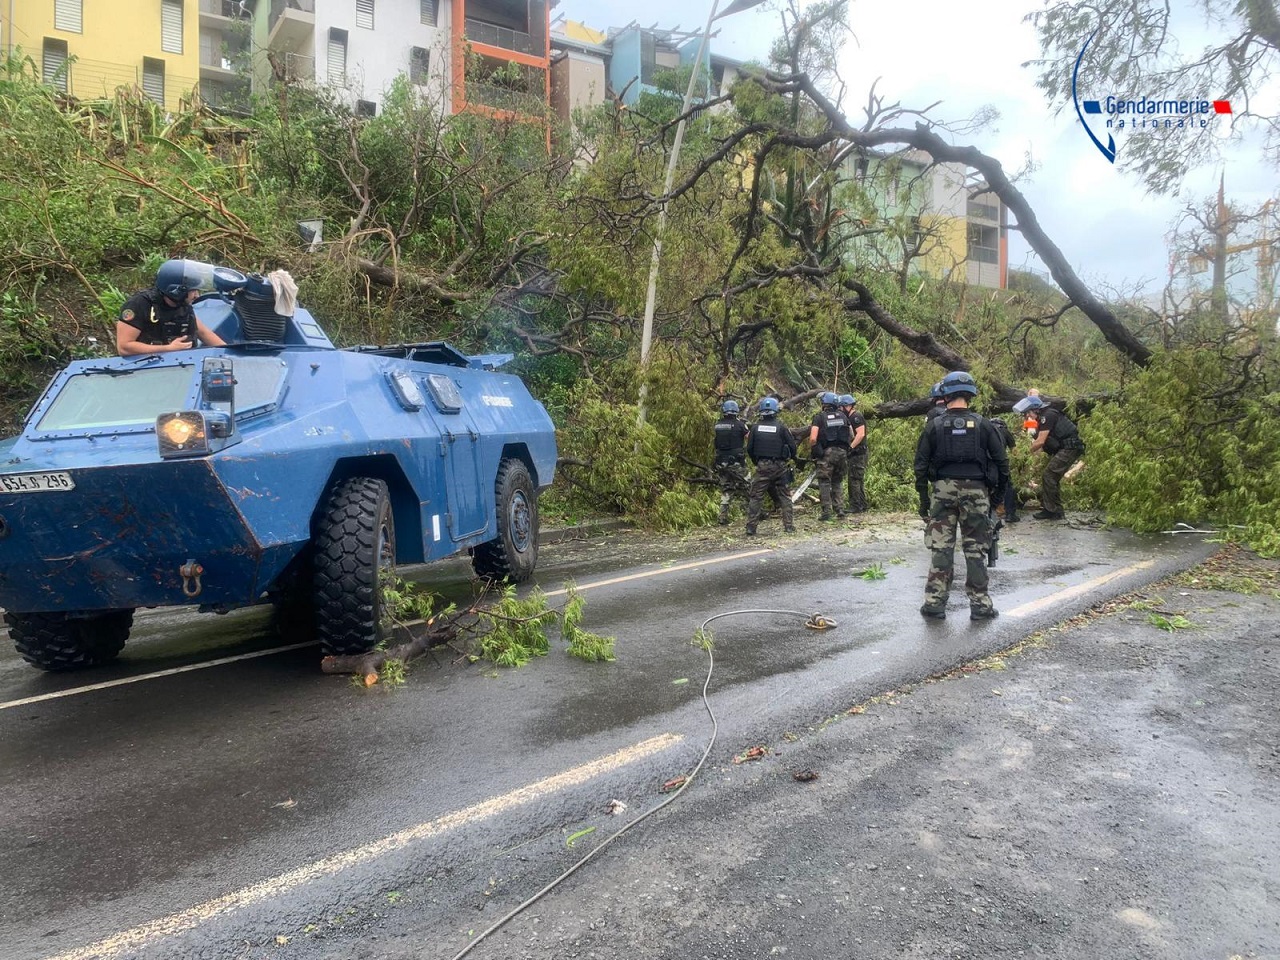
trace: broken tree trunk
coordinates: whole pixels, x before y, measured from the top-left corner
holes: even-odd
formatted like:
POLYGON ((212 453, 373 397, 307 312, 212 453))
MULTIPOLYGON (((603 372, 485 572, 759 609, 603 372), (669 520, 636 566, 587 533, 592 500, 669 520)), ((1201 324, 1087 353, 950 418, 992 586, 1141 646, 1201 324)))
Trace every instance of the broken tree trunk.
POLYGON ((432 648, 447 643, 456 638, 457 632, 455 624, 450 622, 443 624, 422 624, 419 632, 407 625, 398 627, 396 633, 408 637, 406 642, 387 649, 373 650, 363 654, 325 656, 321 662, 321 671, 327 674, 352 674, 361 676, 366 687, 376 684, 382 669, 388 661, 399 661, 405 664, 423 655, 432 648))

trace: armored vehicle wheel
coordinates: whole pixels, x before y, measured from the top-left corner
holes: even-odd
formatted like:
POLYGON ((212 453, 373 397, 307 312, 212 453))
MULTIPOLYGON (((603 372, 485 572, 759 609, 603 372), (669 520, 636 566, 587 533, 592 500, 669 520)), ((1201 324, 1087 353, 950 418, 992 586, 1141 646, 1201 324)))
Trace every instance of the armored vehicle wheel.
POLYGON ((65 613, 6 613, 4 618, 17 650, 28 663, 50 672, 64 672, 98 666, 114 660, 125 645, 133 622, 133 609, 127 609, 74 618, 65 613))
POLYGON ((495 484, 497 527, 497 538, 474 547, 472 554, 473 569, 479 576, 523 582, 532 576, 536 564, 538 531, 537 494, 526 465, 519 459, 506 459, 500 464, 495 484))
POLYGON ((395 542, 394 523, 387 485, 382 480, 356 477, 339 483, 331 493, 314 535, 313 580, 316 630, 325 653, 339 655, 364 653, 374 648, 383 638, 382 578, 395 572, 395 542))

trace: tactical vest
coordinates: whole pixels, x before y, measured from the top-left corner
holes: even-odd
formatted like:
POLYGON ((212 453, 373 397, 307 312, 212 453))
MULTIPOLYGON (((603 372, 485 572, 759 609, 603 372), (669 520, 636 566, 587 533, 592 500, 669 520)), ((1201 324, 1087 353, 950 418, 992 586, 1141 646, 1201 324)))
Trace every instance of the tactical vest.
POLYGON ((715 425, 714 442, 717 462, 734 461, 741 461, 745 458, 744 447, 745 422, 736 417, 723 417, 715 425))
POLYGON ((164 345, 179 337, 187 336, 195 346, 197 330, 195 314, 189 305, 182 301, 175 307, 170 307, 165 303, 162 293, 152 290, 141 293, 130 301, 140 299, 148 305, 146 311, 137 311, 134 324, 140 330, 137 342, 149 345, 164 345))
POLYGON ((934 433, 934 450, 930 463, 931 475, 940 478, 988 480, 989 460, 981 435, 982 418, 968 409, 956 411, 949 410, 934 420, 930 426, 934 433))
POLYGON ((850 431, 849 442, 852 443, 856 435, 857 429, 861 426, 864 430, 863 440, 857 447, 852 449, 852 455, 857 456, 865 456, 868 452, 868 447, 869 435, 866 429, 866 419, 856 412, 846 415, 849 422, 850 431))
POLYGON ((785 458, 787 449, 781 432, 789 428, 775 420, 765 420, 755 424, 752 429, 751 440, 751 452, 753 459, 758 461, 768 459, 777 460, 785 458))
MULTIPOLYGON (((1051 456, 1064 449, 1083 449, 1083 443, 1080 439, 1077 426, 1064 415, 1058 414, 1044 445, 1045 452, 1051 456)), ((1044 425, 1044 419, 1040 419, 1040 430, 1044 425)))
POLYGON ((1012 449, 1015 445, 1016 439, 1004 420, 996 416, 989 421, 995 428, 1005 446, 1006 450, 1012 449))
POLYGON ((852 438, 849 428, 849 424, 844 414, 837 410, 823 411, 823 422, 819 431, 819 446, 823 449, 828 447, 841 445, 848 447, 852 438))

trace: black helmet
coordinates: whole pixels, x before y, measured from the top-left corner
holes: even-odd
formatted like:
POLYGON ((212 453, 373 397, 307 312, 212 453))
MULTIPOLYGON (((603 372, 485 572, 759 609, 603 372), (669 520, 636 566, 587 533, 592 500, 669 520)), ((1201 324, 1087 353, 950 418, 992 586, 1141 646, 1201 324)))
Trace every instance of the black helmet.
MULTIPOLYGON (((184 301, 190 291, 228 290, 234 281, 234 286, 245 286, 246 278, 237 271, 215 267, 211 264, 187 259, 171 259, 164 262, 157 271, 155 287, 158 292, 176 301, 184 301)), ((267 294, 273 293, 271 287, 267 283, 267 294)))
POLYGON ((978 392, 977 383, 971 375, 964 371, 952 371, 943 377, 938 386, 941 395, 946 398, 958 395, 976 396, 978 392))
POLYGON ((194 286, 189 282, 186 273, 186 261, 170 259, 164 262, 157 272, 155 286, 160 293, 173 300, 180 302, 185 300, 188 293, 194 286))

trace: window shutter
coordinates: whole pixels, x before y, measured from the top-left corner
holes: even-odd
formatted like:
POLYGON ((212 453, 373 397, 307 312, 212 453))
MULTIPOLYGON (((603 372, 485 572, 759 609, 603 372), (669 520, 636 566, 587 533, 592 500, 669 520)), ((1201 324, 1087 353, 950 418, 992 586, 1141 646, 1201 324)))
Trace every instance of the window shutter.
POLYGON ((329 80, 334 81, 344 80, 346 76, 346 66, 347 36, 345 31, 331 29, 329 35, 327 58, 327 68, 329 80))
POLYGON ((356 25, 361 28, 374 29, 374 8, 375 0, 356 0, 356 25))
POLYGON ((67 46, 65 42, 46 38, 43 45, 42 65, 42 82, 64 93, 68 92, 67 61, 68 57, 67 46))
POLYGON ((83 29, 82 14, 82 0, 55 0, 55 29, 69 32, 82 33, 83 29))
POLYGON ((165 52, 179 54, 183 54, 183 0, 162 0, 162 26, 161 49, 165 52))
POLYGON ((438 7, 437 0, 420 0, 420 20, 422 24, 433 26, 438 26, 438 7))
POLYGON ((162 105, 165 103, 165 84, 164 61, 150 58, 143 58, 143 73, 142 84, 144 95, 162 105))

